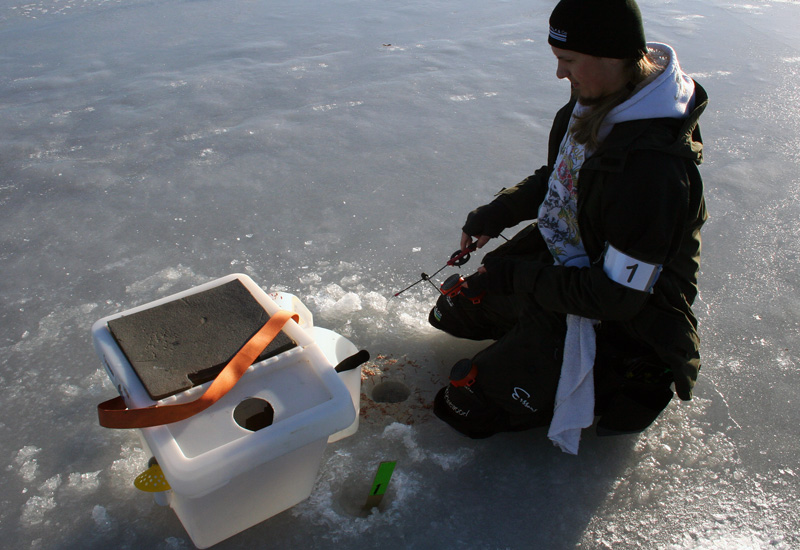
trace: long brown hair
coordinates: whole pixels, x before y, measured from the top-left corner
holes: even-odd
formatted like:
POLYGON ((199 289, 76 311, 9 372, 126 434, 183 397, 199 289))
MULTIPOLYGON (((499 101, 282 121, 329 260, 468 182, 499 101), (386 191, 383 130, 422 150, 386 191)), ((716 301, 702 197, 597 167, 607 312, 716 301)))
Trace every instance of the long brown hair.
POLYGON ((599 145, 599 139, 598 135, 603 121, 612 110, 629 98, 636 86, 652 75, 660 71, 661 67, 648 54, 638 59, 629 59, 627 69, 630 76, 627 86, 616 92, 602 98, 584 114, 576 118, 572 131, 576 141, 595 150, 599 145))

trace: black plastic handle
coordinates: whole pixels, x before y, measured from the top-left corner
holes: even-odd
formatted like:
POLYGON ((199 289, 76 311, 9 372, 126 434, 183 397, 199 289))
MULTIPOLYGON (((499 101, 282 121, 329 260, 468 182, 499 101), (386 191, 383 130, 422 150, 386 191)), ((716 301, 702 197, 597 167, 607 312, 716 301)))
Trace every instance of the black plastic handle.
POLYGON ((356 353, 344 359, 335 368, 335 372, 340 373, 355 369, 370 359, 370 353, 366 350, 361 350, 356 353))

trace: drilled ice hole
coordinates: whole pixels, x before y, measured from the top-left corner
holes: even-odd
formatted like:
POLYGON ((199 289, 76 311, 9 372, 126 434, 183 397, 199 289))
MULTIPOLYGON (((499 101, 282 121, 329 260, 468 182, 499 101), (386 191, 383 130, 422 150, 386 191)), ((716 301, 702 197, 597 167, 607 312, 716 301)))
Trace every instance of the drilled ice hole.
POLYGON ((239 403, 235 408, 233 412, 233 416, 236 423, 240 426, 246 429, 254 432, 269 426, 273 423, 274 417, 274 410, 272 406, 268 401, 258 398, 248 398, 239 403))
MULTIPOLYGON (((365 475, 365 472, 358 472, 347 476, 341 484, 341 490, 333 490, 339 496, 333 500, 333 510, 342 515, 365 518, 370 516, 374 508, 366 506, 373 479, 369 474, 365 475)), ((377 506, 377 511, 384 512, 392 507, 395 496, 395 492, 391 486, 377 506)))
POLYGON ((388 380, 379 383, 373 388, 371 397, 374 402, 379 403, 398 403, 406 401, 410 396, 410 390, 404 383, 388 380))

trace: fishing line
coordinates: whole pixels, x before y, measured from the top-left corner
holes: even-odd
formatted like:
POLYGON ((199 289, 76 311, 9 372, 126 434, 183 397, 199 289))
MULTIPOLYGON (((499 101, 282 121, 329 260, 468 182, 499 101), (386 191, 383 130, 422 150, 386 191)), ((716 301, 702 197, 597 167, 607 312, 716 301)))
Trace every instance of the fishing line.
MULTIPOLYGON (((464 250, 456 250, 450 257, 446 264, 431 275, 426 274, 425 272, 421 273, 420 279, 403 289, 395 293, 392 297, 397 297, 401 294, 409 290, 418 284, 425 281, 429 282, 441 295, 445 293, 435 284, 430 280, 448 267, 459 267, 467 263, 471 257, 471 253, 477 249, 477 240, 464 250)), ((506 241, 509 240, 502 235, 498 235, 506 241)))

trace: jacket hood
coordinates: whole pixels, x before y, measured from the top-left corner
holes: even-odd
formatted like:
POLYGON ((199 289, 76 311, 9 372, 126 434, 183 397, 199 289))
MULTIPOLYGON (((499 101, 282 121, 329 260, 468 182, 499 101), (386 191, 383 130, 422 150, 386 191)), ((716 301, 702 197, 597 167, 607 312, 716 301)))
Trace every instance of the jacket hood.
POLYGON ((629 99, 615 108, 608 114, 606 121, 611 124, 636 120, 659 118, 667 118, 682 119, 687 117, 694 107, 695 99, 695 85, 692 79, 681 70, 674 50, 666 44, 648 43, 649 57, 663 69, 657 74, 640 84, 629 99))
POLYGON ((703 144, 698 125, 698 121, 709 101, 705 90, 682 71, 672 48, 664 44, 649 43, 648 47, 652 58, 662 66, 663 70, 641 84, 626 101, 612 110, 603 122, 599 134, 602 142, 617 128, 635 126, 639 131, 628 132, 632 136, 647 131, 647 139, 636 139, 635 148, 658 150, 688 159, 699 165, 703 159, 703 144))

